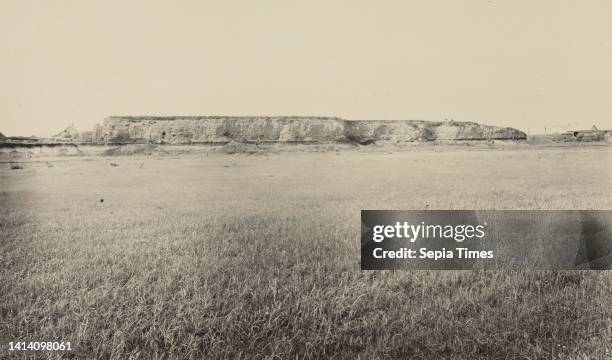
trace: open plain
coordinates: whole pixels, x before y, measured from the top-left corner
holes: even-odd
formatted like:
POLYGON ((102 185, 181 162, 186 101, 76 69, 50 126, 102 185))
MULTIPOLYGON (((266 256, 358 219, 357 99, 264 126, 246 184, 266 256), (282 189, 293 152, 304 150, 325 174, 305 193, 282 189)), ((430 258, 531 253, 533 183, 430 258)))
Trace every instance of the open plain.
POLYGON ((71 156, 18 160, 4 160, 0 165, 0 336, 3 340, 71 341, 74 352, 41 354, 49 357, 100 358, 245 358, 254 353, 270 359, 308 358, 521 359, 612 359, 612 277, 609 271, 542 272, 458 271, 359 271, 359 218, 361 209, 612 209, 612 146, 488 148, 442 146, 396 151, 367 151, 338 149, 322 152, 156 154, 124 156, 71 156))

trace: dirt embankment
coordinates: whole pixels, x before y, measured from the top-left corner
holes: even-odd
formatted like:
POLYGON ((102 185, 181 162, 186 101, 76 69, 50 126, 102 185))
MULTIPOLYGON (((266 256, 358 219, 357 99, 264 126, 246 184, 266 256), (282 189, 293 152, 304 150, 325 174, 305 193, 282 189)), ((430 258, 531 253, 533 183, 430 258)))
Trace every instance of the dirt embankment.
POLYGON ((339 143, 344 142, 366 144, 376 142, 404 143, 426 141, 483 140, 526 140, 526 134, 516 129, 491 126, 470 122, 439 122, 403 120, 370 120, 354 121, 331 117, 213 117, 108 117, 102 125, 97 126, 91 137, 92 143, 103 144, 152 143, 183 144, 223 144, 231 142, 254 143, 339 143))
POLYGON ((4 143, 0 148, 0 159, 11 159, 30 158, 42 156, 61 156, 82 155, 83 153, 82 148, 75 144, 51 144, 13 143, 4 143))
POLYGON ((499 140, 526 140, 526 134, 516 129, 483 125, 471 122, 447 122, 376 120, 351 121, 333 117, 236 117, 210 116, 206 117, 110 117, 92 131, 81 133, 70 127, 51 138, 27 138, 11 137, 0 141, 0 157, 5 158, 26 158, 43 156, 98 155, 104 156, 127 155, 161 155, 199 151, 207 152, 223 145, 223 151, 230 153, 273 151, 286 151, 295 145, 307 145, 309 151, 320 151, 317 147, 337 147, 359 145, 403 146, 418 145, 422 143, 451 143, 499 140), (197 150, 198 146, 208 148, 197 150))

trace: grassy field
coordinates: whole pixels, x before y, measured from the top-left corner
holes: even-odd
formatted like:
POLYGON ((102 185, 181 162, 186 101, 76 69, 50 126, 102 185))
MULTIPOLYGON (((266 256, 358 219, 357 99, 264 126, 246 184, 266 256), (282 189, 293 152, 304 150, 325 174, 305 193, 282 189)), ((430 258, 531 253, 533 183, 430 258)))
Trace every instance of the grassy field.
POLYGON ((393 153, 346 152, 160 157, 71 157, 25 162, 22 169, 12 169, 9 163, 0 164, 0 340, 70 341, 76 350, 67 354, 38 353, 47 357, 102 358, 232 358, 287 359, 291 358, 536 359, 612 359, 612 274, 608 271, 545 272, 359 271, 359 215, 361 209, 612 209, 612 148, 465 149, 433 148, 393 153))

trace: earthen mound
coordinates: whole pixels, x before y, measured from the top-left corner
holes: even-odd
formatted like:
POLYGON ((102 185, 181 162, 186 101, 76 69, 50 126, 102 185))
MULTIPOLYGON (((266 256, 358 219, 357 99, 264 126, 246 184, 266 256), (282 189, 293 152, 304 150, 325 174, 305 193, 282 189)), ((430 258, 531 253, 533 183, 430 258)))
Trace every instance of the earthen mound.
POLYGON ((226 144, 234 142, 259 144, 276 143, 310 144, 315 143, 356 143, 364 145, 380 142, 403 143, 433 141, 500 140, 523 140, 527 138, 525 133, 515 129, 484 125, 472 122, 456 122, 452 121, 438 122, 414 120, 345 120, 333 117, 302 117, 298 116, 256 117, 203 116, 205 117, 109 117, 91 134, 92 143, 105 144, 226 144))

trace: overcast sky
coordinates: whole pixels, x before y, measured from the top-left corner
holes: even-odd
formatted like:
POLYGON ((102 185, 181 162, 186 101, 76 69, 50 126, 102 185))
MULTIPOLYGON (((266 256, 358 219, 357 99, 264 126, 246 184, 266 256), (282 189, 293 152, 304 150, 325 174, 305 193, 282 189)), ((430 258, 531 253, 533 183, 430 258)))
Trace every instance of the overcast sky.
POLYGON ((473 121, 494 125, 515 127, 532 133, 543 132, 545 126, 590 128, 593 124, 612 130, 612 1, 513 0, 383 1, 286 0, 272 1, 53 1, 0 0, 0 131, 6 135, 29 135, 48 136, 73 123, 79 130, 89 130, 108 115, 326 115, 352 119, 407 119, 473 121))

